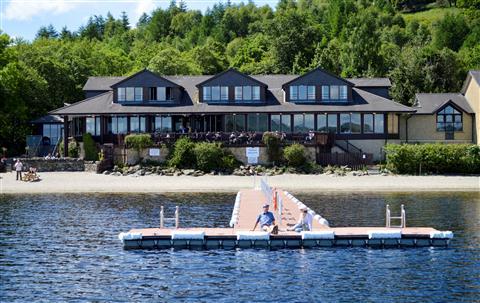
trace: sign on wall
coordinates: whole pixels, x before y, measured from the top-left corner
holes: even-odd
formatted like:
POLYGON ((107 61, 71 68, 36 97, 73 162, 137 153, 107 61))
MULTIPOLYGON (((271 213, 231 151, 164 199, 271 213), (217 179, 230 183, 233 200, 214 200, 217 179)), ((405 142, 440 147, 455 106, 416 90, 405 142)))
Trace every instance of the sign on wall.
POLYGON ((247 147, 246 150, 246 155, 248 164, 258 164, 258 160, 260 153, 260 148, 258 147, 247 147))
POLYGON ((149 156, 154 157, 159 157, 160 155, 160 149, 158 148, 150 148, 149 151, 149 156))

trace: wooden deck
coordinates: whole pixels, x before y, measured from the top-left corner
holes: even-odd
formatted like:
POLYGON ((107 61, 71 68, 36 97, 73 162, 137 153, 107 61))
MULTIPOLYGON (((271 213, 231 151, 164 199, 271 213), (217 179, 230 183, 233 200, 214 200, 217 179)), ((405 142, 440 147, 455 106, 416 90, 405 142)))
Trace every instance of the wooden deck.
MULTIPOLYGON (((175 247, 176 240, 172 240, 172 232, 178 231, 204 232, 204 241, 195 241, 196 245, 205 246, 212 242, 214 247, 220 247, 229 241, 228 247, 241 247, 236 239, 238 232, 250 231, 254 227, 257 216, 262 212, 262 207, 268 200, 261 190, 241 190, 238 214, 238 219, 233 228, 181 228, 177 229, 163 228, 131 229, 130 234, 141 234, 141 239, 124 241, 124 248, 146 248, 175 247)), ((313 225, 313 231, 334 231, 334 240, 316 241, 313 246, 366 246, 379 245, 383 247, 387 244, 395 246, 447 246, 449 239, 431 239, 430 234, 438 230, 428 227, 387 228, 383 227, 328 227, 314 220, 313 225), (401 239, 393 239, 377 242, 369 239, 369 234, 373 231, 384 231, 387 230, 401 230, 401 239)), ((300 215, 299 206, 280 189, 278 193, 283 202, 283 209, 280 222, 279 212, 273 209, 273 205, 270 204, 270 211, 274 213, 279 229, 278 235, 270 235, 269 245, 262 243, 262 247, 269 246, 276 240, 276 247, 294 247, 305 246, 306 241, 302 241, 301 233, 286 230, 296 223, 300 215)), ((178 240, 177 244, 183 247, 189 246, 190 241, 178 240)), ((252 241, 247 247, 254 247, 256 241, 252 241)), ((261 227, 257 227, 258 232, 261 227)))

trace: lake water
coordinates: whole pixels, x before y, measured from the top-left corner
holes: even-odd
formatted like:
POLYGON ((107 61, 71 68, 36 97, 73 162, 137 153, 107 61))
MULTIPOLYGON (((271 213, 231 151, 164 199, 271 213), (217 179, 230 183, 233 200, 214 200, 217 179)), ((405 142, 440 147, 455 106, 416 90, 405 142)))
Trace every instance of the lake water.
POLYGON ((380 226, 384 224, 386 203, 391 205, 393 215, 397 215, 401 204, 405 204, 408 226, 430 226, 443 230, 454 230, 455 237, 448 248, 381 249, 353 248, 258 250, 232 250, 193 251, 187 250, 125 251, 117 238, 118 233, 134 228, 158 226, 160 205, 165 205, 168 216, 172 216, 175 204, 181 206, 181 225, 192 226, 227 227, 236 194, 117 195, 30 195, 0 196, 0 302, 57 302, 61 301, 84 302, 133 302, 146 301, 239 302, 243 301, 326 302, 350 301, 363 302, 480 302, 480 197, 478 193, 343 193, 339 194, 298 194, 297 197, 327 218, 333 226, 380 226))

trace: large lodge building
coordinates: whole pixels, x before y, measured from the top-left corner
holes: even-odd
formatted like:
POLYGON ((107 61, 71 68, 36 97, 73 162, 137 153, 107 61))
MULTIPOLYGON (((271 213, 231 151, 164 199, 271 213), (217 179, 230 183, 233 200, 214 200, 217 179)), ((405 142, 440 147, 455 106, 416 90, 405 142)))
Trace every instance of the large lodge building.
POLYGON ((215 76, 161 76, 147 70, 143 70, 128 77, 90 77, 84 87, 86 99, 52 111, 49 115, 33 122, 38 125, 36 135, 52 145, 57 144, 61 137, 80 137, 86 132, 90 133, 99 144, 111 143, 121 146, 124 135, 131 133, 150 133, 155 137, 171 137, 184 133, 200 135, 219 133, 226 135, 246 133, 280 132, 287 138, 309 144, 305 139, 313 132, 318 136, 328 136, 328 140, 318 140, 328 152, 336 148, 346 153, 351 149, 372 155, 373 159, 378 160, 382 157, 382 147, 387 143, 416 142, 449 142, 476 143, 479 129, 480 84, 480 71, 470 71, 461 93, 445 94, 417 94, 417 104, 413 107, 404 106, 392 100, 389 95, 390 82, 388 78, 367 78, 345 79, 318 68, 303 75, 246 75, 232 68, 215 76))

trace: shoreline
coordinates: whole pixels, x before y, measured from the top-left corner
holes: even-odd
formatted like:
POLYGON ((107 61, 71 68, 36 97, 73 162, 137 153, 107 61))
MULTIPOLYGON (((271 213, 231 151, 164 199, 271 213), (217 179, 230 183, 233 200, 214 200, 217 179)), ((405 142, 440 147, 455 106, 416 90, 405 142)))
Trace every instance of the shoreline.
MULTIPOLYGON (((40 172, 41 182, 27 182, 15 181, 15 173, 4 173, 0 174, 4 194, 51 194, 74 193, 172 193, 176 192, 185 193, 205 193, 212 192, 225 193, 236 192, 242 189, 254 188, 254 176, 235 176, 231 175, 219 176, 206 175, 197 177, 189 176, 164 176, 152 175, 136 177, 128 176, 115 176, 98 174, 87 172, 40 172)), ((340 192, 400 192, 404 191, 417 192, 480 192, 480 176, 405 176, 401 175, 383 176, 379 175, 357 176, 308 175, 285 174, 266 177, 272 186, 296 193, 321 192, 329 193, 340 192)), ((255 178, 258 187, 261 176, 255 178)))

